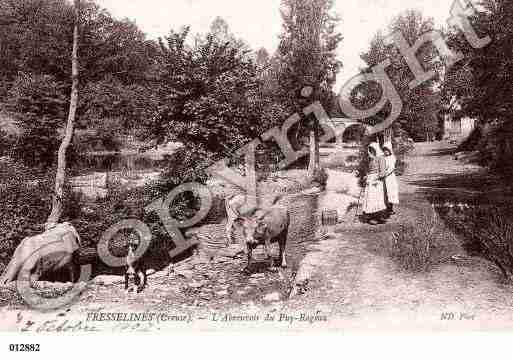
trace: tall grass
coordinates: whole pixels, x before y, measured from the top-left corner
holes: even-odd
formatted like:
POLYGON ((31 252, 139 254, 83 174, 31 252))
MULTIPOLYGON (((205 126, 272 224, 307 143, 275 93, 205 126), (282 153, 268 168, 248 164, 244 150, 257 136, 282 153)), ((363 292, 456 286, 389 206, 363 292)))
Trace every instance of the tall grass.
POLYGON ((455 247, 454 236, 444 225, 438 216, 434 213, 423 215, 416 223, 412 224, 402 225, 400 229, 392 234, 388 241, 386 248, 389 256, 404 270, 415 272, 425 272, 431 269, 433 265, 440 263, 446 256, 451 247, 455 247))
POLYGON ((496 264, 508 280, 513 281, 513 205, 479 205, 470 207, 469 210, 457 212, 452 211, 446 214, 446 219, 449 224, 462 235, 468 250, 473 254, 480 255, 485 258, 496 264))

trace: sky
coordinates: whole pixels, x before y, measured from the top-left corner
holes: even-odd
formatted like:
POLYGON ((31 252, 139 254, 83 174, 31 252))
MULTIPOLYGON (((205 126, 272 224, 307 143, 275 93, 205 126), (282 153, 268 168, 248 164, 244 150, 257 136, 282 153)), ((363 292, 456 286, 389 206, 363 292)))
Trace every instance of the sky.
MULTIPOLYGON (((167 35, 170 29, 176 29, 189 24, 193 33, 206 33, 215 17, 220 16, 228 22, 231 32, 243 39, 254 49, 264 47, 271 53, 275 51, 279 42, 279 35, 281 31, 280 0, 96 0, 100 5, 109 10, 116 18, 128 18, 136 22, 149 38, 156 38, 167 35)), ((345 64, 337 79, 337 87, 341 87, 346 81, 359 73, 359 69, 363 64, 359 55, 367 49, 371 39, 378 30, 384 29, 394 16, 407 9, 418 9, 427 17, 433 17, 437 25, 444 25, 449 16, 449 10, 454 0, 336 0, 335 10, 342 19, 338 30, 345 36, 338 50, 339 59, 345 64)))

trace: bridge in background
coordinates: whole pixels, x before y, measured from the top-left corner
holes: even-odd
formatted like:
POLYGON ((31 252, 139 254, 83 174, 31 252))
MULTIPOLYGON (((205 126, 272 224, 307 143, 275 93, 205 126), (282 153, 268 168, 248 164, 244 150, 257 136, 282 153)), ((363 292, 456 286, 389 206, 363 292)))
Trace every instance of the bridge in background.
POLYGON ((363 125, 359 122, 355 120, 348 118, 331 118, 330 121, 331 124, 334 128, 336 138, 336 142, 338 145, 342 145, 343 141, 343 136, 347 129, 354 126, 361 126, 363 125))

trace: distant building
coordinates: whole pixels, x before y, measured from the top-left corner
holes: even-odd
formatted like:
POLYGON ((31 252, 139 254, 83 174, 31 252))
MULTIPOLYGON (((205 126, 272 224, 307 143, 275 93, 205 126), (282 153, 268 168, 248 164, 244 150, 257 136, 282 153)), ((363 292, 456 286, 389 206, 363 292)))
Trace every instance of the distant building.
POLYGON ((449 107, 449 108, 444 117, 444 138, 464 138, 468 137, 471 133, 477 126, 477 119, 468 117, 461 117, 455 118, 454 113, 459 111, 463 108, 455 96, 453 98, 449 107))
POLYGON ((444 137, 447 138, 464 137, 468 137, 475 128, 477 124, 477 120, 473 118, 468 117, 464 117, 457 119, 452 118, 450 115, 446 115, 444 121, 444 137))

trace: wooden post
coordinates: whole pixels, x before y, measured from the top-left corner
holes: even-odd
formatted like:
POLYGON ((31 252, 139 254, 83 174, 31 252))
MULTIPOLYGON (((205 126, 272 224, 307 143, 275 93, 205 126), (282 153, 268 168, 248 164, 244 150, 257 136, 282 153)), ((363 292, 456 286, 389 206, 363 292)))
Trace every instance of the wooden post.
POLYGON ((316 165, 315 161, 316 157, 315 152, 315 134, 313 130, 312 129, 309 133, 309 161, 308 170, 307 174, 310 179, 313 179, 316 169, 316 165))

